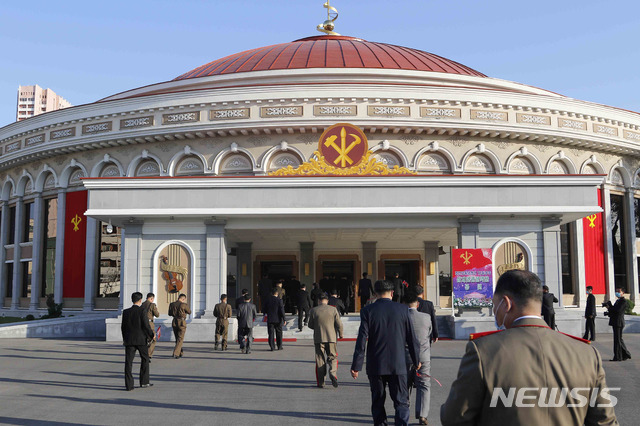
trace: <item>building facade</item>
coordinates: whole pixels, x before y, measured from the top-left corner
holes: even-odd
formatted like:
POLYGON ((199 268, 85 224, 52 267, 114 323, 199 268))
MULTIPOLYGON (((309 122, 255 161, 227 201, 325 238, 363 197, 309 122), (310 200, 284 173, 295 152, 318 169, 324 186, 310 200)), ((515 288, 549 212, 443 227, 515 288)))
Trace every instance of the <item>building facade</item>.
MULTIPOLYGON (((364 271, 375 278, 399 274, 407 281, 423 285, 426 296, 441 308, 451 307, 450 248, 492 248, 495 271, 517 262, 539 275, 568 311, 583 308, 585 287, 592 284, 599 300, 608 300, 620 285, 638 302, 637 218, 640 213, 640 117, 637 113, 568 98, 542 89, 489 77, 448 59, 413 49, 336 35, 325 35, 243 52, 205 64, 173 80, 120 93, 91 104, 48 113, 0 129, 0 169, 2 212, 0 219, 0 292, 4 297, 3 312, 39 312, 49 293, 68 310, 121 310, 133 291, 156 292, 161 314, 180 291, 186 293, 195 319, 210 317, 221 292, 237 296, 244 287, 257 296, 257 281, 264 275, 307 283, 338 279, 348 283, 347 297, 357 291, 357 280, 364 271), (333 174, 318 166, 323 145, 347 155, 352 143, 321 136, 334 125, 361 130, 367 139, 366 152, 380 167, 375 174, 370 169, 333 174)), ((352 298, 352 310, 360 310, 358 297, 352 298)))
POLYGON ((50 89, 43 89, 37 85, 32 85, 28 86, 19 86, 16 107, 16 121, 21 121, 37 115, 70 107, 72 104, 60 96, 50 89))

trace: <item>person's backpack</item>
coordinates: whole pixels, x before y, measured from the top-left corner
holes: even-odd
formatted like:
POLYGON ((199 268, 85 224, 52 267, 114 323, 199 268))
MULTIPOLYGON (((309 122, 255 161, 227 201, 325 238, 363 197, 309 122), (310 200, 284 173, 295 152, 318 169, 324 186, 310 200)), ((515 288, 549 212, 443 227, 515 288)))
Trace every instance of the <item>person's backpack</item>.
POLYGON ((177 313, 177 304, 174 302, 169 305, 168 311, 168 315, 172 317, 175 317, 177 313))

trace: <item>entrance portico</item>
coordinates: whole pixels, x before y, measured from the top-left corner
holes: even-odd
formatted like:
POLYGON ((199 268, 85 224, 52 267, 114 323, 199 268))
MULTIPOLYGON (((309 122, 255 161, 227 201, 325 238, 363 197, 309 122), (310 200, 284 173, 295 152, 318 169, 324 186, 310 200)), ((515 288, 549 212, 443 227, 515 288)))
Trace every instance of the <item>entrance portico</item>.
POLYGON ((252 263, 259 255, 288 255, 295 260, 299 280, 308 284, 315 279, 318 261, 349 255, 358 263, 357 271, 371 271, 374 278, 381 277, 380 260, 419 260, 422 265, 420 275, 427 297, 439 302, 437 255, 439 247, 455 245, 461 248, 493 247, 503 241, 517 240, 526 247, 528 267, 540 276, 554 293, 561 294, 561 278, 559 225, 600 211, 596 189, 604 179, 597 175, 548 176, 469 175, 418 176, 310 177, 275 177, 87 178, 83 182, 89 191, 88 216, 122 227, 124 231, 124 277, 123 294, 152 291, 160 269, 154 255, 166 241, 176 241, 192 254, 189 268, 190 298, 195 318, 210 316, 220 294, 227 292, 227 275, 237 275, 236 289, 249 288, 259 279, 252 263), (227 271, 226 256, 235 247, 237 271, 227 271))

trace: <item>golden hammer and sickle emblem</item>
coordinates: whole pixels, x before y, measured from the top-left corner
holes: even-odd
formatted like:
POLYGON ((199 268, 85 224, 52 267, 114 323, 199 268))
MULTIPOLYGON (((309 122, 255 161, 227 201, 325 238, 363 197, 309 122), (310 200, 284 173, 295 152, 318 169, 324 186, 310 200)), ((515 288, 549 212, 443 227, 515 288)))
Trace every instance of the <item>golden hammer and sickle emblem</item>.
POLYGON ((470 264, 470 259, 474 256, 467 251, 464 251, 466 252, 460 255, 462 256, 460 256, 464 261, 463 263, 466 265, 470 264))
POLYGON ((589 216, 587 216, 587 218, 589 221, 590 222, 589 225, 590 228, 595 228, 595 223, 594 223, 597 218, 597 214, 593 214, 589 216))
POLYGON ((347 146, 347 134, 344 127, 340 131, 341 143, 339 147, 334 141, 338 138, 335 135, 328 137, 324 143, 325 147, 332 147, 340 155, 334 160, 334 164, 338 165, 340 162, 340 167, 345 167, 347 162, 350 166, 354 162, 348 155, 351 150, 357 145, 361 143, 361 139, 359 136, 350 133, 349 136, 351 136, 355 139, 347 146))
POLYGON ((71 222, 74 226, 73 231, 79 231, 79 226, 77 226, 81 223, 82 219, 81 217, 80 217, 76 214, 74 218, 71 219, 71 222))

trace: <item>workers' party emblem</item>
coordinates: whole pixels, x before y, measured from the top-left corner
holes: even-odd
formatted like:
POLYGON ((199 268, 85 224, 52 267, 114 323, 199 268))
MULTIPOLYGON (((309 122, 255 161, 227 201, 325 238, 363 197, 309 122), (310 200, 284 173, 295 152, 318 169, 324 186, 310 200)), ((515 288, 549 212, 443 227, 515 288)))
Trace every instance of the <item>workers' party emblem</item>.
POLYGON ((368 149, 368 144, 367 139, 363 132, 357 127, 353 125, 345 123, 338 123, 328 128, 322 135, 319 141, 319 151, 328 165, 342 169, 357 166, 363 159, 368 149))

